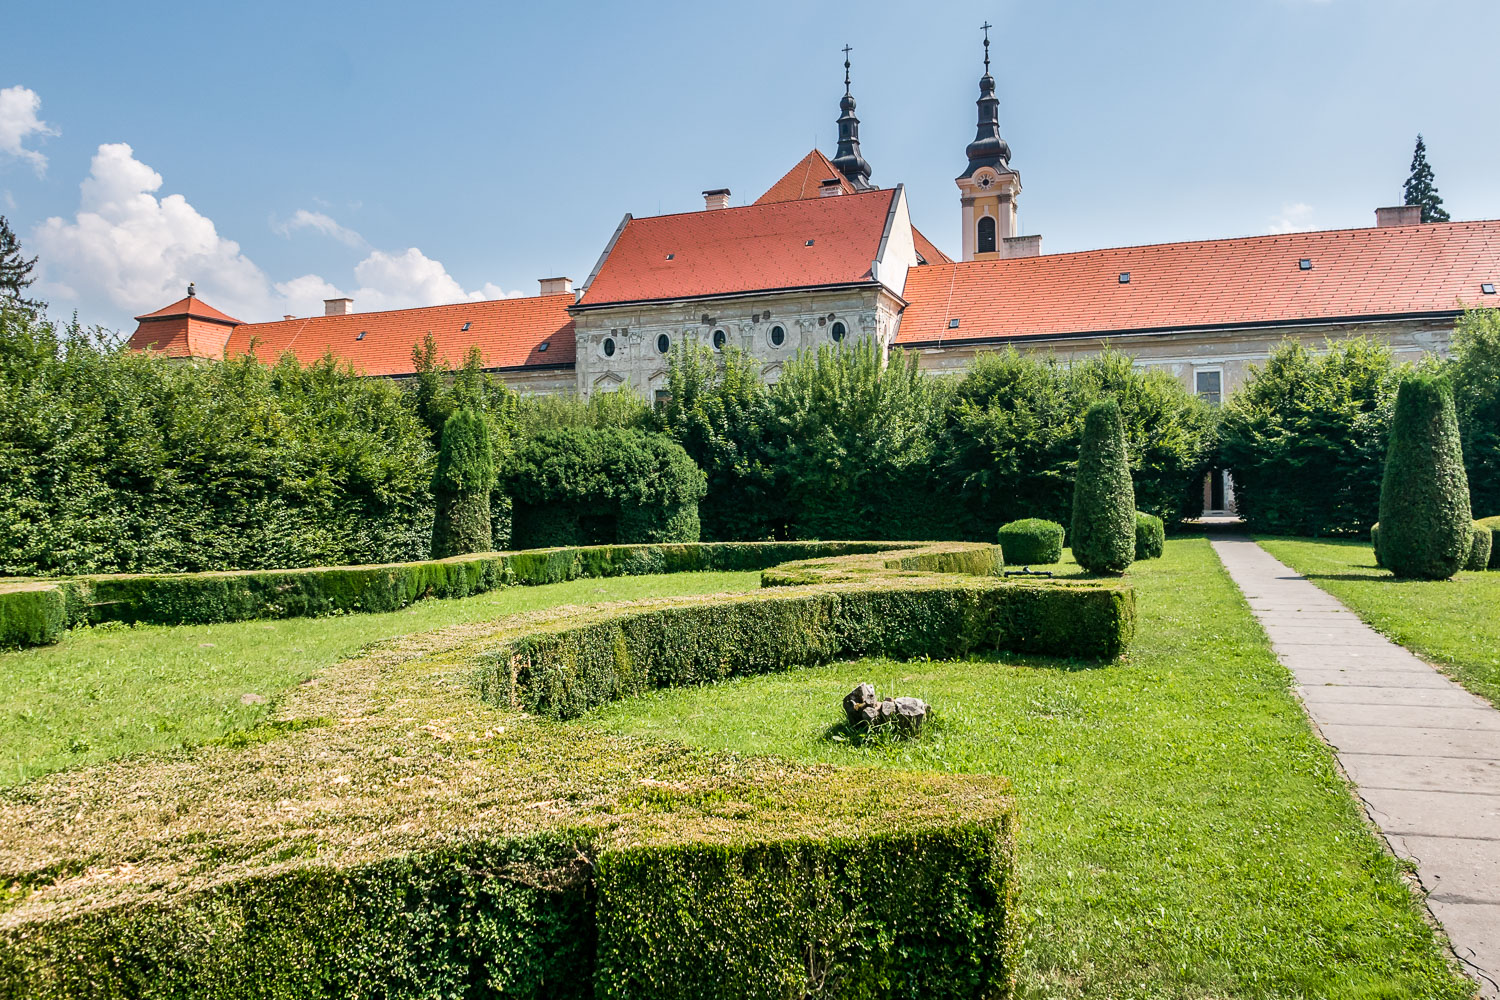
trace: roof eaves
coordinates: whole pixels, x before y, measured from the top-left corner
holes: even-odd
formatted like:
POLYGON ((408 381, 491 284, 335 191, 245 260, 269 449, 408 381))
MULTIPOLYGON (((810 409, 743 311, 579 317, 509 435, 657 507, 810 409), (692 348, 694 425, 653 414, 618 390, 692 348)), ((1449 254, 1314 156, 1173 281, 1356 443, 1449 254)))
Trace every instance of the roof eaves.
POLYGON ((708 293, 693 295, 606 301, 594 303, 580 302, 569 308, 570 315, 599 309, 648 304, 671 304, 681 302, 692 302, 716 299, 736 299, 760 295, 851 288, 883 287, 880 282, 870 279, 862 279, 857 281, 837 282, 798 286, 782 286, 727 292, 708 293))

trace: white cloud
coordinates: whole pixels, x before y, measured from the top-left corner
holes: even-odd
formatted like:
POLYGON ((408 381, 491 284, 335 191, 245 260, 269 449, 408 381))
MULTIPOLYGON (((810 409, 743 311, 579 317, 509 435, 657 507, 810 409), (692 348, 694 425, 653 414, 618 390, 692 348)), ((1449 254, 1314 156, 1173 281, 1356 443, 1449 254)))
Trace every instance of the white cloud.
POLYGON ((1266 230, 1268 234, 1282 234, 1312 230, 1316 227, 1311 218, 1314 208, 1304 202, 1284 205, 1280 216, 1273 220, 1266 230))
POLYGON ((0 90, 0 153, 30 162, 39 176, 45 173, 47 158, 38 151, 26 148, 22 145, 29 137, 55 135, 59 132, 38 117, 41 99, 35 92, 25 87, 15 86, 0 90))
POLYGON ((272 230, 287 238, 298 230, 309 229, 332 238, 350 247, 358 249, 368 246, 366 240, 357 232, 342 225, 325 213, 298 209, 291 218, 283 222, 272 224, 272 230))
MULTIPOLYGON (((101 144, 81 185, 80 206, 73 219, 50 217, 35 232, 34 244, 41 260, 40 296, 80 309, 86 319, 130 329, 129 317, 167 305, 182 297, 189 282, 194 282, 204 302, 249 322, 272 320, 286 313, 303 316, 323 314, 322 300, 344 294, 337 284, 316 273, 276 282, 241 252, 239 244, 220 235, 213 222, 176 193, 157 198, 164 178, 135 157, 129 144, 101 144)), ((439 262, 411 247, 400 254, 373 250, 354 269, 352 295, 360 312, 522 295, 487 282, 479 290, 467 291, 439 262)), ((287 222, 288 232, 307 227, 347 243, 358 236, 325 214, 301 210, 287 222)))

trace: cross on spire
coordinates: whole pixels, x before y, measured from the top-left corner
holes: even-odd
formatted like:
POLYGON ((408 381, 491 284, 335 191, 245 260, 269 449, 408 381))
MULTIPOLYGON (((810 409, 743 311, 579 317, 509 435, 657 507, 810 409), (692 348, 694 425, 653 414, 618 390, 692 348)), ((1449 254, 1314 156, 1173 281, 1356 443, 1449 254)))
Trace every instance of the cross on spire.
POLYGON ((984 52, 985 74, 989 75, 989 49, 990 41, 988 37, 988 32, 992 25, 987 21, 982 27, 984 34, 984 52))
POLYGON ((846 71, 846 77, 845 81, 846 87, 846 96, 850 95, 850 68, 849 53, 853 50, 847 43, 842 50, 845 56, 844 66, 846 71))

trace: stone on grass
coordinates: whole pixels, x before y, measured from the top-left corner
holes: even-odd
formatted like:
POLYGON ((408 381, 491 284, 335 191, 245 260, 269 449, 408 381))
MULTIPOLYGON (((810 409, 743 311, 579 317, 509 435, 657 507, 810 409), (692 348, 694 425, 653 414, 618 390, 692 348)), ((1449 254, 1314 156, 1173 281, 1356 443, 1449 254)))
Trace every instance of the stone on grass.
POLYGON ((844 697, 843 705, 849 727, 856 732, 865 733, 887 727, 900 736, 917 736, 931 708, 920 699, 909 697, 879 699, 872 685, 863 682, 844 697))

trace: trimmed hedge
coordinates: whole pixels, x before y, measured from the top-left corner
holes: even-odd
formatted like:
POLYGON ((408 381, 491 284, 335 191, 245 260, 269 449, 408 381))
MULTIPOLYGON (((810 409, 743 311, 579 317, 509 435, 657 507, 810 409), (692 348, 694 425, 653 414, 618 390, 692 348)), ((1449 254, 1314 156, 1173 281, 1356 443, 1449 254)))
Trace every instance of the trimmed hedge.
POLYGON ((491 493, 495 478, 493 454, 489 425, 484 417, 472 410, 462 409, 449 416, 444 424, 433 482, 435 510, 431 554, 436 559, 494 550, 491 514, 491 493))
MULTIPOLYGON (((872 652, 949 655, 977 648, 1028 648, 1134 631, 1132 591, 1118 583, 1011 584, 993 576, 954 581, 933 568, 967 566, 992 574, 1002 565, 996 546, 931 545, 889 552, 865 543, 865 553, 803 563, 827 584, 742 598, 719 595, 555 611, 496 622, 489 637, 407 637, 416 656, 381 647, 287 693, 260 737, 51 775, 0 795, 0 996, 331 1000, 335 997, 737 998, 1008 997, 1014 987, 1014 806, 1003 778, 892 772, 874 783, 844 769, 701 751, 553 723, 606 696, 872 652), (529 709, 500 715, 473 696, 487 700, 529 709), (165 813, 140 804, 157 800, 181 803, 165 813), (129 877, 99 878, 128 861, 129 877)), ((694 568, 707 556, 747 563, 832 546, 636 546, 636 554, 694 568)), ((602 549, 573 551, 573 565, 621 566, 602 549)), ((510 554, 558 570, 547 552, 510 554)))
POLYGON ((998 541, 1007 558, 1013 564, 1026 566, 1055 564, 1060 561, 1065 538, 1065 530, 1061 524, 1040 518, 1029 518, 1011 522, 998 529, 998 541))
POLYGON ((1482 518, 1476 522, 1476 530, 1487 530, 1491 535, 1492 543, 1488 568, 1493 569, 1500 569, 1500 516, 1482 518))
POLYGON ((10 620, 31 620, 30 597, 11 598, 8 591, 0 590, 0 643, 31 645, 57 641, 63 628, 109 621, 166 625, 201 624, 346 613, 395 611, 421 599, 460 598, 506 586, 548 584, 579 578, 698 571, 739 571, 760 569, 792 560, 911 548, 909 543, 851 542, 773 542, 601 546, 474 554, 447 559, 389 565, 161 575, 89 577, 33 585, 62 592, 63 624, 51 630, 5 626, 10 620))
POLYGON ((52 583, 21 583, 0 586, 0 648, 22 647, 48 644, 58 641, 69 624, 67 594, 64 588, 52 583))
POLYGON ((1137 511, 1135 515, 1135 560, 1159 559, 1164 553, 1165 537, 1165 527, 1163 521, 1156 516, 1137 511))
POLYGON ((1487 527, 1475 522, 1470 553, 1463 569, 1471 571, 1483 571, 1490 566, 1493 555, 1493 533, 1487 527))
POLYGON ((1453 399, 1446 383, 1434 376, 1419 375, 1406 379, 1398 389, 1380 497, 1380 559, 1398 578, 1443 579, 1453 576, 1468 561, 1474 527, 1453 399))

